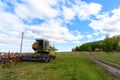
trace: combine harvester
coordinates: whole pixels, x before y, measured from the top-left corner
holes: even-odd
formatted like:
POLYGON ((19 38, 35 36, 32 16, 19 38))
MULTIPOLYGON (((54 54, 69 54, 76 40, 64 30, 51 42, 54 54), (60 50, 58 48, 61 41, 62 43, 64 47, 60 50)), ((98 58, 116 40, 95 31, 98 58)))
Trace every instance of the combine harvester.
POLYGON ((21 57, 22 61, 42 61, 47 63, 48 61, 49 63, 51 58, 55 59, 56 57, 56 52, 54 52, 58 49, 55 49, 54 45, 53 47, 50 46, 50 42, 48 40, 44 39, 35 39, 37 40, 33 43, 32 48, 35 52, 36 53, 30 54, 25 53, 27 54, 21 54, 21 57))
POLYGON ((14 61, 15 64, 20 61, 42 61, 47 63, 48 61, 49 63, 51 58, 55 59, 56 57, 56 52, 57 48, 56 50, 54 46, 52 47, 50 46, 50 42, 48 40, 44 39, 35 39, 37 40, 33 43, 32 48, 35 52, 33 53, 21 53, 18 55, 19 54, 16 55, 13 53, 8 52, 8 53, 1 55, 0 53, 0 62, 4 64, 9 63, 13 63, 14 61))

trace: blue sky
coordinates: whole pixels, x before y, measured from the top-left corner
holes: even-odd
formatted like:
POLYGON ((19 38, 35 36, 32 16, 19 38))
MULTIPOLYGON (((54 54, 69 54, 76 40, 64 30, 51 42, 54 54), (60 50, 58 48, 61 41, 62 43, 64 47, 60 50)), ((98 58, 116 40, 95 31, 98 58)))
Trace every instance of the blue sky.
POLYGON ((120 35, 120 0, 9 0, 0 0, 0 47, 0 51, 5 51, 19 52, 20 46, 21 33, 24 32, 23 48, 23 52, 33 52, 32 48, 31 47, 36 38, 43 38, 48 39, 51 43, 52 46, 54 44, 58 51, 71 51, 71 49, 82 44, 87 42, 96 41, 104 39, 105 35, 109 33, 109 36, 120 35))

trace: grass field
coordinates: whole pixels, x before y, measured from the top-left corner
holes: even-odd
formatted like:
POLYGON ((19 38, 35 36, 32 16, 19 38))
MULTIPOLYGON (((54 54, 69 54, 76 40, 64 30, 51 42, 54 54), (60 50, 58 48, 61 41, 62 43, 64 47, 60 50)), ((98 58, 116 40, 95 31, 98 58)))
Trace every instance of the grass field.
POLYGON ((1 63, 0 66, 0 80, 119 80, 113 76, 102 68, 94 63, 86 57, 84 55, 80 54, 64 53, 58 53, 56 59, 51 61, 50 63, 46 63, 32 62, 21 62, 19 63, 15 66, 12 65, 8 67, 4 68, 1 67, 1 63))

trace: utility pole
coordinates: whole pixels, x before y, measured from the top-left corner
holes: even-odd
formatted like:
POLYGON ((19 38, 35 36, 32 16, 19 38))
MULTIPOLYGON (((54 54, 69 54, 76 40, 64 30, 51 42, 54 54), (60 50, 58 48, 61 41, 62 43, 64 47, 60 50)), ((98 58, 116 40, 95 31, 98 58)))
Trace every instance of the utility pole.
POLYGON ((20 53, 22 53, 22 51, 23 39, 24 32, 22 32, 21 42, 20 49, 20 53))

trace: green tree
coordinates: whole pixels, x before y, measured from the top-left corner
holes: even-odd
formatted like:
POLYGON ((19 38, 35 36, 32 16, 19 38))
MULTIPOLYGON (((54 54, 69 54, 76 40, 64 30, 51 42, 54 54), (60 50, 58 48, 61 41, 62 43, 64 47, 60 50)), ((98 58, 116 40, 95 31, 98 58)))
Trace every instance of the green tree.
POLYGON ((110 52, 116 51, 120 51, 120 35, 111 37, 111 39, 107 34, 106 37, 104 40, 91 42, 85 43, 81 45, 76 47, 75 50, 76 51, 96 51, 94 50, 98 49, 98 51, 104 51, 109 53, 110 52))
POLYGON ((104 41, 104 51, 108 53, 109 55, 109 52, 113 52, 114 42, 114 41, 111 37, 110 39, 108 35, 106 35, 106 37, 104 41))
POLYGON ((80 51, 80 48, 77 46, 76 45, 75 51, 80 51))
POLYGON ((72 52, 76 51, 75 50, 75 48, 72 48, 72 52))

